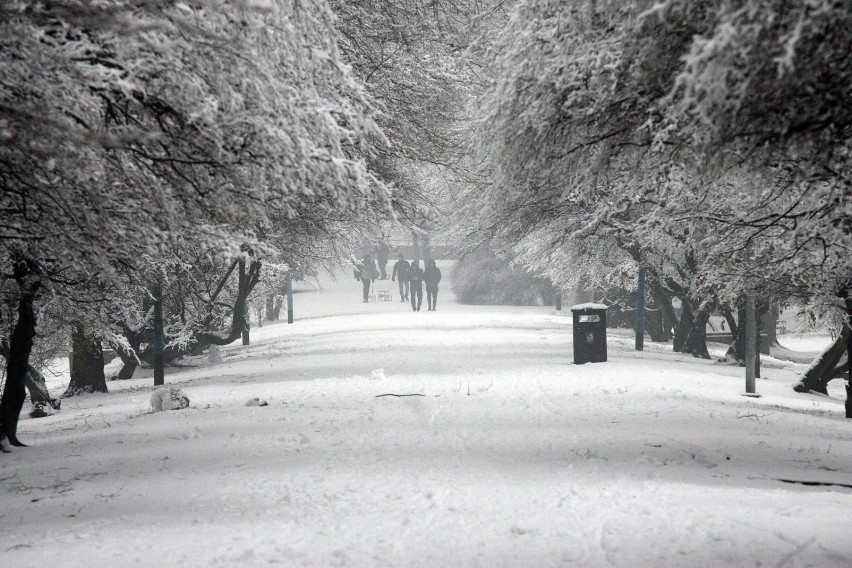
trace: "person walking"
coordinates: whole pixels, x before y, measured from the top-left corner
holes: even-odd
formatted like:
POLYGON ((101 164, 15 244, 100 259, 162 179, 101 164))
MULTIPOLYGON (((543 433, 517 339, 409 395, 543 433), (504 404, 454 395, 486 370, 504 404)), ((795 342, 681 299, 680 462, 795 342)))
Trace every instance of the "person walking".
POLYGON ((427 302, 429 311, 435 311, 437 302, 438 286, 441 280, 442 276, 440 269, 437 267, 434 259, 427 260, 427 265, 424 274, 424 279, 426 287, 427 302))
POLYGON ((377 256, 378 264, 382 280, 386 280, 388 276, 387 275, 386 269, 388 261, 389 261, 390 249, 387 243, 383 240, 380 240, 378 247, 377 256))
POLYGON ((394 265, 392 273, 392 281, 394 281, 398 278, 401 301, 404 302, 409 299, 409 282, 410 264, 404 258, 403 254, 399 254, 399 260, 394 265))
POLYGON ((423 293, 423 287, 424 271, 420 268, 417 260, 413 261, 409 272, 410 288, 410 299, 413 312, 414 311, 419 311, 422 303, 423 293))
POLYGON ((370 254, 366 254, 361 262, 360 271, 360 277, 363 287, 363 302, 369 302, 370 288, 371 284, 378 276, 378 271, 375 262, 370 254))

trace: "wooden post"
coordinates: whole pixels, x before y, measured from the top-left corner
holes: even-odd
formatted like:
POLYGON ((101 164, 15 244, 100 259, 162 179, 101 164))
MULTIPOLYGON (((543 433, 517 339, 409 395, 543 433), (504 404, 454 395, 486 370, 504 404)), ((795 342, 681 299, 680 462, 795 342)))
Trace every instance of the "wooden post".
POLYGON ((164 385, 164 370, 163 353, 165 344, 163 314, 163 304, 162 275, 158 274, 154 289, 154 309, 153 336, 154 352, 153 356, 154 378, 154 386, 164 385))
POLYGON ((636 309, 635 334, 635 351, 643 351, 644 341, 645 317, 645 267, 640 264, 638 272, 637 298, 636 309))
POLYGON ((286 283, 287 305, 287 318, 288 324, 292 324, 294 320, 293 307, 293 301, 292 280, 289 272, 286 277, 286 283))

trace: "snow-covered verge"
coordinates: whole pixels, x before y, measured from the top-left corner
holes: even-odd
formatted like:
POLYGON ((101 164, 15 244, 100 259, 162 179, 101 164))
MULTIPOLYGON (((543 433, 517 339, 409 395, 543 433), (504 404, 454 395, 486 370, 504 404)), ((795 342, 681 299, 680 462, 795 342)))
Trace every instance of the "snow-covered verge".
POLYGON ((758 400, 740 396, 744 383, 741 369, 671 353, 668 346, 652 344, 636 354, 629 332, 611 332, 608 363, 573 365, 570 319, 541 308, 458 307, 443 286, 438 311, 413 313, 404 302, 360 304, 357 283, 345 281, 296 296, 297 304, 316 313, 345 302, 351 312, 252 329, 252 345, 223 348, 224 362, 168 371, 167 382, 185 390, 192 404, 185 410, 150 413, 151 378, 109 383, 111 394, 67 398, 59 415, 20 422, 20 438, 33 446, 0 457, 0 558, 9 566, 597 566, 852 566, 852 421, 844 420, 842 394, 835 388, 831 398, 797 394, 790 387, 802 365, 787 363, 765 366, 758 400), (268 406, 245 406, 254 396, 267 400, 268 406))

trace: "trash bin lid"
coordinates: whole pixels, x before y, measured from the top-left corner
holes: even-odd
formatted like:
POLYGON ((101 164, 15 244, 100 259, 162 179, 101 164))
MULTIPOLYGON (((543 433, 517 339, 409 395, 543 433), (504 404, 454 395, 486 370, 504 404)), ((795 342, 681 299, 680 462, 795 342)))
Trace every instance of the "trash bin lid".
POLYGON ((606 311, 608 308, 608 306, 604 304, 592 303, 586 303, 582 304, 575 305, 570 308, 571 311, 577 311, 598 310, 602 310, 606 311))

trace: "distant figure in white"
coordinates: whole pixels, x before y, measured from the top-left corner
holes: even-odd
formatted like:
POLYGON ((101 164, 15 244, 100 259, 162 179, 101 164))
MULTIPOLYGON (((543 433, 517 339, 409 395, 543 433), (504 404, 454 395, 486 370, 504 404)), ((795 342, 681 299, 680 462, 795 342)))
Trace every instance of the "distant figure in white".
POLYGON ((363 302, 368 302, 369 299, 371 283, 378 277, 379 272, 375 262, 370 254, 366 254, 361 262, 360 271, 360 277, 363 287, 363 302))
POLYGON ((409 280, 410 264, 404 258, 403 254, 399 254, 399 260, 394 265, 392 273, 392 281, 396 281, 398 277, 400 296, 402 302, 409 300, 409 280))
POLYGON ((434 259, 427 260, 427 265, 424 274, 424 279, 426 287, 427 302, 429 311, 435 311, 437 302, 438 286, 441 280, 442 276, 440 269, 437 267, 434 259))
POLYGON ((419 311, 422 303, 423 295, 423 287, 424 271, 419 266, 419 262, 415 259, 412 263, 409 273, 410 287, 410 297, 412 309, 414 311, 419 311))

